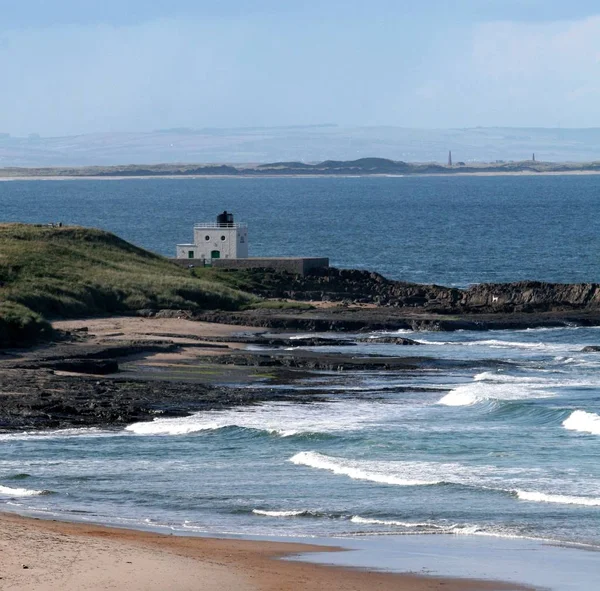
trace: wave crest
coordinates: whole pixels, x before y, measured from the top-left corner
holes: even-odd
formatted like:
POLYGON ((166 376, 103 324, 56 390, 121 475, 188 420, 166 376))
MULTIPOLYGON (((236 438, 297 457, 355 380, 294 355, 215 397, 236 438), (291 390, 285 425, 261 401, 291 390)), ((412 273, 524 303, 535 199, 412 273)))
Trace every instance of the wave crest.
POLYGON ((456 526, 451 526, 445 527, 426 522, 408 522, 393 520, 387 520, 371 518, 366 518, 356 515, 349 520, 353 523, 371 525, 379 525, 394 526, 406 528, 430 529, 443 531, 444 530, 449 529, 456 526))
POLYGON ((401 486, 417 486, 438 484, 442 481, 434 477, 427 479, 415 477, 411 474, 418 471, 423 472, 424 463, 412 462, 365 462, 349 460, 328 456, 312 451, 303 451, 288 459, 291 463, 329 471, 337 475, 344 475, 356 480, 363 480, 383 484, 389 484, 401 486))
POLYGON ((21 488, 13 488, 0 485, 0 495, 4 495, 12 497, 22 497, 37 496, 51 494, 50 491, 44 490, 37 490, 21 488))
POLYGON ((218 410, 198 412, 186 417, 172 418, 157 418, 149 422, 138 422, 126 427, 126 431, 135 435, 156 436, 175 436, 231 428, 247 429, 284 437, 303 435, 343 433, 360 430, 389 418, 391 411, 400 414, 405 412, 402 406, 378 406, 366 400, 349 402, 315 402, 309 405, 298 405, 288 402, 270 402, 240 409, 218 410))
POLYGON ((474 376, 472 382, 457 386, 439 400, 437 404, 447 406, 469 406, 489 400, 523 400, 535 398, 543 398, 553 396, 553 393, 545 389, 554 385, 551 381, 543 382, 538 378, 511 375, 487 372, 483 372, 474 376))
POLYGON ((600 416, 596 414, 580 410, 574 410, 568 418, 564 420, 562 424, 565 429, 598 435, 600 435, 600 416))
POLYGON ((589 506, 600 506, 600 498, 565 495, 548 494, 534 491, 528 491, 516 490, 515 492, 518 498, 522 500, 528 501, 550 503, 589 506))
POLYGON ((254 509, 251 512, 257 515, 272 517, 292 517, 309 516, 316 515, 315 513, 308 510, 297 510, 277 511, 273 511, 254 509))

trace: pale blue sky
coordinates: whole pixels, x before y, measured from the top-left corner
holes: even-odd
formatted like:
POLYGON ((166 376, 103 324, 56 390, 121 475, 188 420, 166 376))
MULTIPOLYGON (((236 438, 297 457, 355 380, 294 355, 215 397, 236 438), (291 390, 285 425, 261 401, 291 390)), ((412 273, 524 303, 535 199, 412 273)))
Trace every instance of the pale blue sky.
POLYGON ((139 131, 171 127, 219 127, 303 125, 331 122, 343 125, 392 125, 409 127, 524 126, 600 127, 600 6, 597 1, 519 0, 403 0, 258 1, 76 0, 0 0, 0 133, 56 135, 111 131, 139 131))

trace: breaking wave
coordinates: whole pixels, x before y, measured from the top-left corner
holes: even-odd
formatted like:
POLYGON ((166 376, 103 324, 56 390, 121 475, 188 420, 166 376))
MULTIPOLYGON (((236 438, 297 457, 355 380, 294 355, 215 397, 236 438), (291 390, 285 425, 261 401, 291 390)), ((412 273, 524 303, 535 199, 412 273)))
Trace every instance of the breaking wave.
POLYGON ((334 474, 347 476, 353 479, 400 486, 411 486, 434 485, 443 482, 436 474, 438 465, 424 462, 382 462, 356 461, 327 456, 313 451, 303 451, 288 459, 291 463, 328 471, 334 474))
POLYGON ((86 427, 82 428, 71 428, 55 430, 39 431, 24 431, 16 433, 4 433, 0 434, 0 441, 28 441, 54 439, 59 439, 77 437, 110 437, 115 435, 115 431, 108 431, 93 427, 86 427))
POLYGON ((426 534, 449 535, 468 535, 520 539, 526 539, 529 537, 522 534, 517 530, 505 527, 484 526, 476 525, 454 523, 441 525, 429 522, 408 522, 392 520, 368 518, 364 518, 360 516, 353 516, 350 521, 354 523, 368 525, 378 525, 404 529, 406 531, 398 530, 394 530, 394 533, 405 534, 426 534))
POLYGON ((369 525, 380 525, 420 529, 430 529, 442 531, 449 529, 450 528, 426 522, 408 522, 393 520, 387 520, 371 518, 366 518, 356 515, 349 520, 354 523, 369 525))
MULTIPOLYGON (((328 471, 337 475, 343 475, 353 479, 400 486, 447 485, 457 485, 511 496, 523 501, 588 506, 600 506, 600 498, 594 497, 550 493, 524 490, 517 486, 526 484, 522 476, 531 476, 532 468, 515 468, 511 472, 491 466, 468 467, 460 464, 452 463, 381 461, 358 461, 332 457, 312 451, 303 451, 288 460, 295 464, 328 471)), ((404 522, 390 523, 381 522, 382 525, 403 525, 404 522)))
POLYGON ((600 498, 565 495, 548 494, 539 492, 516 490, 515 492, 517 497, 521 500, 537 502, 562 504, 588 506, 600 506, 600 498))
POLYGON ((13 497, 24 497, 37 496, 51 494, 51 492, 46 490, 37 490, 22 488, 13 488, 0 485, 0 495, 8 496, 13 497))
POLYGON ((440 341, 423 339, 419 339, 420 343, 431 345, 450 346, 473 347, 482 346, 497 349, 516 349, 529 350, 552 351, 578 351, 582 346, 571 344, 567 345, 563 344, 555 344, 540 342, 532 342, 512 341, 497 339, 493 339, 457 341, 440 341))
POLYGON ((473 381, 469 383, 460 385, 453 389, 439 400, 438 404, 446 406, 470 406, 485 401, 494 400, 517 400, 552 397, 554 393, 546 388, 561 385, 548 380, 542 381, 538 378, 515 376, 484 372, 474 376, 473 381))
POLYGON ((273 511, 254 509, 251 512, 257 515, 272 517, 291 517, 318 516, 318 513, 307 510, 297 510, 277 511, 273 511))
POLYGON ((351 402, 317 402, 305 405, 299 405, 287 402, 269 403, 238 409, 199 412, 186 417, 176 418, 157 418, 150 422, 139 422, 126 427, 126 431, 138 435, 183 435, 205 431, 210 431, 233 427, 257 430, 284 437, 309 434, 335 434, 341 432, 356 431, 389 419, 396 413, 404 412, 401 405, 387 405, 383 408, 368 401, 357 401, 351 402))
POLYGON ((580 410, 575 410, 562 424, 564 428, 571 430, 598 435, 600 435, 600 416, 596 414, 580 410))

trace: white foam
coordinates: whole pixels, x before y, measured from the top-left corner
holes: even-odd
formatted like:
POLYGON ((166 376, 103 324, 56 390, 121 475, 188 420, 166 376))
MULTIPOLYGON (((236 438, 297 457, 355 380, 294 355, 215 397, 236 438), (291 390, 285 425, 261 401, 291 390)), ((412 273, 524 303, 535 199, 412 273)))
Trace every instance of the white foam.
POLYGON ((150 422, 135 423, 126 427, 126 431, 139 435, 182 435, 199 432, 234 427, 264 431, 283 437, 314 433, 334 433, 358 430, 398 419, 407 409, 402 405, 374 405, 369 400, 355 401, 349 402, 314 403, 303 405, 285 402, 268 403, 239 409, 199 412, 186 417, 176 418, 157 418, 150 422))
MULTIPOLYGON (((533 491, 527 488, 534 482, 539 482, 545 478, 547 472, 542 468, 520 467, 507 468, 488 465, 470 466, 454 463, 419 462, 411 461, 383 461, 351 460, 326 455, 313 451, 303 451, 291 457, 289 461, 295 464, 328 471, 334 474, 346 476, 353 479, 400 486, 414 486, 433 485, 442 483, 468 486, 510 495, 526 501, 591 506, 600 506, 600 498, 591 496, 570 495, 568 491, 563 491, 559 494, 533 491)), ((399 523, 380 523, 384 525, 403 525, 399 523)), ((455 533, 476 533, 473 531, 459 531, 455 533)), ((597 491, 589 489, 592 494, 597 491)), ((354 522, 362 522, 358 519, 354 522)))
POLYGON ((448 406, 470 406, 479 402, 484 399, 473 390, 472 386, 467 384, 453 389, 439 400, 437 404, 448 406))
POLYGON ((427 345, 431 345, 435 346, 437 345, 441 346, 450 345, 461 345, 465 343, 450 341, 440 341, 430 340, 423 338, 419 337, 418 339, 421 344, 427 345))
POLYGON ((497 339, 485 339, 487 340, 473 341, 464 344, 468 346, 487 346, 493 348, 506 348, 529 349, 548 349, 552 350, 559 349, 564 349, 565 345, 552 345, 547 343, 537 342, 506 341, 497 339))
POLYGON ((255 509, 251 512, 258 515, 273 517, 293 517, 306 515, 310 513, 309 511, 305 510, 299 510, 277 511, 271 511, 255 509))
POLYGON ((41 431, 25 431, 17 433, 10 433, 0 434, 0 441, 12 441, 58 439, 77 437, 110 437, 115 435, 115 431, 103 431, 97 428, 72 428, 68 429, 41 431))
POLYGON ((408 522, 393 520, 383 520, 371 518, 366 518, 356 515, 349 520, 354 523, 372 525, 379 525, 394 526, 406 528, 429 528, 439 530, 448 529, 441 526, 425 522, 408 522))
POLYGON ((568 344, 552 344, 541 342, 533 342, 507 341, 499 339, 490 339, 467 341, 442 341, 430 340, 419 338, 420 342, 428 345, 451 346, 478 347, 485 347, 495 349, 509 349, 532 350, 555 351, 578 351, 582 345, 568 344))
POLYGON ((567 429, 596 435, 600 435, 600 416, 596 414, 580 410, 574 410, 568 418, 563 421, 562 425, 567 429))
POLYGON ((535 540, 540 541, 553 541, 549 539, 523 535, 510 529, 499 526, 493 527, 484 527, 477 525, 454 525, 446 533, 456 535, 477 536, 510 539, 535 540))
POLYGON ((344 475, 356 480, 363 480, 383 484, 388 484, 400 486, 417 486, 438 484, 445 480, 439 477, 441 473, 455 473, 461 470, 461 466, 457 464, 438 464, 425 462, 379 461, 359 461, 333 457, 312 451, 303 451, 288 459, 291 463, 329 471, 337 475, 344 475))
POLYGON ((42 490, 37 490, 21 488, 13 488, 0 485, 0 495, 4 495, 12 497, 24 497, 37 496, 47 494, 47 492, 42 490))
POLYGON ((586 497, 567 495, 548 494, 534 491, 530 491, 516 490, 517 497, 522 500, 536 502, 552 503, 572 505, 593 506, 600 506, 600 498, 594 497, 586 497))
POLYGON ((369 338, 373 338, 384 337, 394 336, 406 334, 415 334, 415 331, 408 329, 399 329, 395 331, 377 331, 369 335, 369 338))
POLYGON ((540 539, 522 535, 518 532, 509 528, 499 526, 493 527, 465 524, 458 524, 440 525, 428 522, 407 522, 392 520, 384 520, 365 518, 358 516, 354 516, 350 520, 355 523, 369 525, 383 525, 391 527, 400 527, 410 530, 406 532, 399 531, 393 533, 436 534, 442 535, 473 536, 482 536, 512 539, 540 539), (419 531, 410 531, 415 529, 419 531))
POLYGON ((473 377, 473 381, 489 381, 501 383, 521 383, 519 384, 536 383, 540 382, 538 377, 514 376, 509 374, 494 372, 481 372, 473 377))
POLYGON ((550 388, 565 385, 565 383, 537 377, 517 376, 499 373, 483 372, 474 376, 472 382, 457 386, 439 400, 438 404, 448 406, 468 406, 489 400, 516 400, 542 398, 555 396, 550 388))

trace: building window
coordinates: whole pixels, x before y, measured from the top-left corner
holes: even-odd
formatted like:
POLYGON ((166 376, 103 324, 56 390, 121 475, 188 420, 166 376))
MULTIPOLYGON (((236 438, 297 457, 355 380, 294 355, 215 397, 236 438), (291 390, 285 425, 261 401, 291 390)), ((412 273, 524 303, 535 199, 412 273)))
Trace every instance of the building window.
POLYGON ((206 235, 205 238, 206 241, 209 241, 210 240, 210 236, 208 235, 206 235))
POLYGON ((188 257, 189 259, 193 259, 194 257, 194 252, 193 250, 189 250, 188 253, 188 257))
POLYGON ((244 243, 245 241, 243 236, 241 236, 240 239, 240 243, 244 243))
POLYGON ((225 235, 222 235, 221 237, 221 241, 225 241, 226 239, 225 235))

